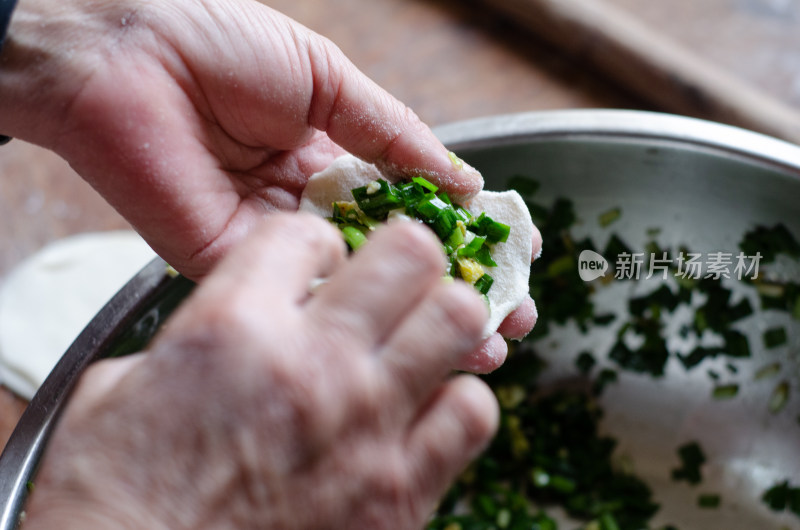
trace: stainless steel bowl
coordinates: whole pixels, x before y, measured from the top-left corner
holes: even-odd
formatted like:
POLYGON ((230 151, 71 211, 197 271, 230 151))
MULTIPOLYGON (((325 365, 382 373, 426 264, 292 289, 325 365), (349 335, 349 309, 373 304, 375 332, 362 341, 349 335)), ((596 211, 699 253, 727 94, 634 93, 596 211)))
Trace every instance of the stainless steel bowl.
MULTIPOLYGON (((577 229, 602 246, 613 231, 633 245, 644 244, 646 228, 660 227, 659 244, 687 246, 697 252, 734 252, 743 233, 755 225, 781 223, 800 235, 800 147, 739 129, 682 117, 631 111, 582 110, 533 113, 485 118, 438 127, 437 134, 449 147, 483 172, 488 188, 501 188, 512 174, 530 175, 542 184, 538 198, 569 197, 583 222, 577 229), (595 216, 613 207, 622 207, 622 217, 611 229, 598 226, 595 216)), ((666 376, 659 379, 627 372, 603 394, 603 430, 620 439, 619 449, 655 491, 655 500, 663 505, 654 522, 670 522, 683 530, 799 528, 800 520, 770 511, 759 497, 775 481, 790 478, 800 485, 800 335, 797 322, 781 315, 760 313, 746 321, 745 332, 756 342, 765 328, 779 324, 790 327, 791 343, 770 353, 770 359, 782 359, 782 377, 791 382, 790 400, 779 414, 770 413, 765 405, 773 387, 753 381, 752 376, 765 361, 759 352, 739 366, 742 389, 737 399, 723 402, 710 399, 711 383, 704 369, 687 372, 673 358, 667 366, 666 376), (696 509, 697 490, 670 480, 670 469, 678 465, 674 449, 689 439, 699 439, 710 457, 701 491, 719 492, 725 501, 717 511, 696 509)), ((0 460, 0 530, 13 528, 26 495, 26 482, 30 480, 61 408, 81 371, 93 360, 141 347, 191 288, 187 281, 168 277, 164 263, 157 259, 130 282, 87 327, 31 402, 0 460)), ((568 327, 553 332, 559 339, 543 347, 549 366, 545 379, 555 385, 574 374, 574 353, 588 347, 604 352, 613 339, 611 331, 583 335, 568 327)), ((599 294, 595 305, 615 312, 639 284, 599 294)), ((785 274, 799 274, 790 268, 785 274)))

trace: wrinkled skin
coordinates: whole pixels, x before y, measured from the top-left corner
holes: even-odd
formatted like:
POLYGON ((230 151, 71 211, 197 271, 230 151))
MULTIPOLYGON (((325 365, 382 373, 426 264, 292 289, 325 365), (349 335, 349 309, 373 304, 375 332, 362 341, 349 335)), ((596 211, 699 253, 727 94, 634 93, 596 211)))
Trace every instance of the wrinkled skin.
MULTIPOLYGON (((121 213, 165 260, 189 277, 200 278, 270 212, 295 209, 308 177, 346 150, 400 175, 421 171, 456 198, 467 199, 479 191, 484 181, 474 169, 454 167, 445 149, 415 114, 359 72, 332 43, 271 9, 251 0, 182 0, 171 2, 84 0, 24 0, 14 14, 0 64, 0 132, 41 144, 58 152, 121 213)), ((488 372, 504 361, 506 346, 497 334, 460 367, 473 371, 488 372)), ((510 339, 524 336, 534 325, 537 311, 529 298, 499 331, 510 339)), ((532 249, 535 255, 542 243, 537 231, 532 249)))
POLYGON ((334 229, 315 217, 276 215, 245 244, 235 249, 174 317, 148 353, 95 365, 86 375, 50 447, 31 502, 26 528, 136 528, 159 529, 251 528, 420 529, 451 480, 486 443, 496 427, 498 412, 492 392, 475 376, 464 375, 444 380, 451 367, 479 344, 487 309, 471 288, 462 283, 442 283, 444 261, 431 232, 406 221, 384 229, 350 261, 344 262, 344 246, 334 229), (330 275, 330 281, 310 298, 306 286, 314 277, 330 275))
MULTIPOLYGON (((347 150, 400 176, 421 172, 456 198, 467 199, 479 191, 483 181, 475 170, 453 166, 445 149, 411 111, 361 74, 333 44, 267 7, 250 0, 118 0, 20 0, 0 60, 0 132, 48 147, 62 156, 120 212, 164 259, 202 285, 147 353, 97 364, 84 375, 48 450, 28 512, 27 528, 419 528, 449 481, 485 443, 496 423, 496 404, 487 389, 470 375, 445 380, 453 368, 481 372, 494 370, 506 356, 504 337, 521 337, 533 327, 537 313, 529 299, 488 340, 479 340, 485 309, 476 294, 462 284, 441 286, 442 256, 430 234, 419 227, 400 225, 384 229, 353 259, 345 262, 342 238, 323 221, 277 212, 295 209, 308 177, 347 150), (308 279, 322 273, 333 276, 317 297, 307 297, 308 279)), ((533 249, 537 254, 542 240, 536 232, 533 249)))

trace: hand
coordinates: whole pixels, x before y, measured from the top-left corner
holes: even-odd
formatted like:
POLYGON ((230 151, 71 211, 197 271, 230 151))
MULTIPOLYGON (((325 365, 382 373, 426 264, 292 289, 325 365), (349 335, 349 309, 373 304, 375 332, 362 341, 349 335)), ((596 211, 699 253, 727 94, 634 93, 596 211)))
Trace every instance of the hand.
POLYGON ((148 353, 97 364, 85 374, 51 442, 27 511, 26 530, 58 528, 194 529, 227 528, 311 529, 420 529, 450 482, 485 444, 496 427, 498 411, 491 391, 475 376, 445 377, 460 358, 477 348, 487 314, 482 300, 464 283, 443 283, 444 260, 432 233, 412 223, 398 223, 377 231, 372 243, 346 262, 343 242, 334 228, 319 218, 276 214, 242 245, 232 251, 169 322, 148 353), (312 298, 306 292, 312 278, 329 275, 330 281, 312 298))
MULTIPOLYGON (((78 0, 23 0, 15 11, 0 63, 0 131, 49 147, 59 153, 132 224, 160 256, 187 276, 197 279, 207 274, 219 259, 270 212, 295 209, 308 177, 346 151, 398 173, 423 172, 455 198, 467 198, 481 190, 482 178, 472 167, 456 168, 429 129, 408 109, 360 73, 333 44, 273 10, 252 0, 176 0, 169 2, 78 0)), ((463 369, 486 373, 503 363, 507 348, 500 334, 493 335, 463 365, 463 369)), ((528 333, 537 319, 534 303, 529 298, 500 328, 501 335, 518 339, 528 333)), ((536 231, 534 254, 541 247, 541 238, 536 231)))
POLYGON ((58 0, 24 0, 13 17, 0 84, 7 101, 2 107, 3 132, 39 143, 58 152, 117 209, 122 213, 165 260, 189 277, 198 278, 270 211, 295 209, 308 176, 347 151, 400 172, 423 171, 457 196, 471 196, 483 186, 481 176, 471 168, 461 171, 452 164, 445 149, 411 111, 365 77, 332 43, 262 4, 249 0, 176 0, 171 2, 58 0))

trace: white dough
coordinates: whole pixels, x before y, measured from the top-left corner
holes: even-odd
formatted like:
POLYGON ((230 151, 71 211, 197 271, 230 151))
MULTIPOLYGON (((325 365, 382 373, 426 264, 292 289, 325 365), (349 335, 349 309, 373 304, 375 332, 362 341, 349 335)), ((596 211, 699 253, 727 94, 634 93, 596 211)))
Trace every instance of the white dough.
POLYGON ((124 284, 156 255, 134 231, 114 231, 107 232, 81 234, 53 242, 25 260, 14 269, 0 286, 0 379, 13 391, 26 398, 30 399, 71 343, 101 308, 124 284))
MULTIPOLYGON (((485 337, 491 335, 508 315, 521 304, 528 294, 533 231, 533 226, 530 214, 522 198, 514 191, 496 192, 482 191, 465 207, 475 215, 484 212, 496 221, 509 225, 511 229, 507 242, 494 245, 492 256, 498 266, 487 271, 495 280, 489 292, 490 318, 484 330, 485 337)), ((379 178, 385 178, 376 167, 350 155, 346 155, 337 159, 327 168, 311 177, 301 198, 299 210, 312 212, 323 217, 330 217, 332 213, 332 203, 338 201, 353 201, 351 190, 379 178)))

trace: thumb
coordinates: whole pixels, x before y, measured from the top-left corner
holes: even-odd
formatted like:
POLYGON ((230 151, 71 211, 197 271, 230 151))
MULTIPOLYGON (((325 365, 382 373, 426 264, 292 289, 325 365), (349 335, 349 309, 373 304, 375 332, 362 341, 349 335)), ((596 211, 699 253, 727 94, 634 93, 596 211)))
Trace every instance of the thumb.
POLYGON ((483 188, 483 180, 479 172, 450 153, 413 111, 388 93, 358 70, 335 45, 326 39, 316 36, 308 42, 308 55, 314 78, 314 92, 309 114, 310 125, 325 132, 335 142, 351 153, 378 166, 389 174, 422 173, 454 198, 463 202, 476 194, 483 188))

